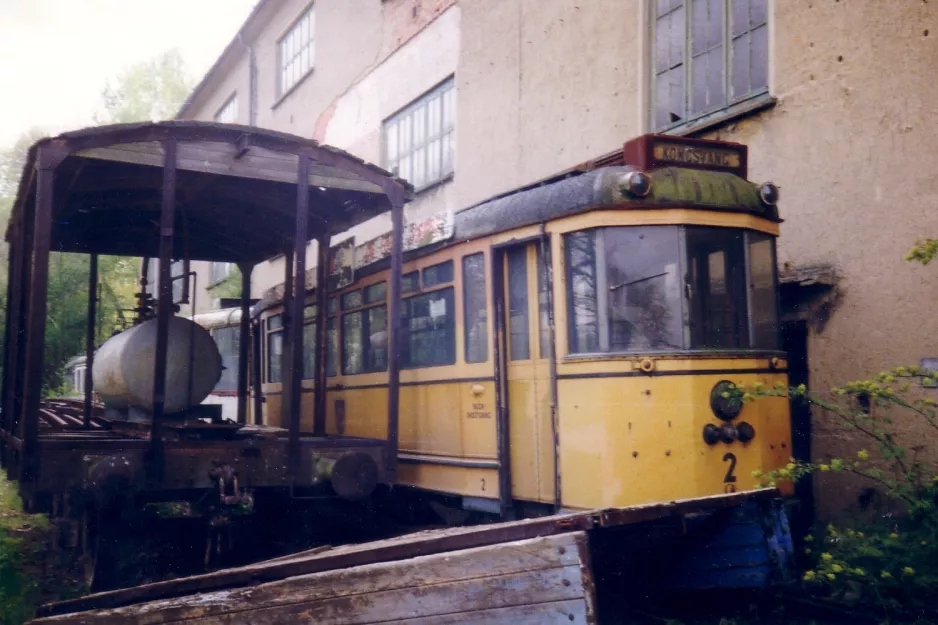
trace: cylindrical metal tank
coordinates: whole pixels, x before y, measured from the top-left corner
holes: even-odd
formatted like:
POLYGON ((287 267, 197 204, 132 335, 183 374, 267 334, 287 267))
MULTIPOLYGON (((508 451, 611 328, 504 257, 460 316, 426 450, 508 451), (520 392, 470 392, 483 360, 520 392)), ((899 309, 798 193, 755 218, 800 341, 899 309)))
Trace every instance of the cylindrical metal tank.
MULTIPOLYGON (((154 369, 157 331, 157 319, 152 319, 112 337, 96 351, 92 371, 94 388, 106 406, 124 410, 132 406, 149 411, 153 408, 154 369)), ((209 332, 192 321, 183 317, 171 316, 169 322, 166 374, 166 389, 164 411, 168 413, 178 412, 199 404, 207 397, 219 380, 222 372, 222 359, 215 342, 209 332), (190 370, 192 375, 190 388, 190 370)))

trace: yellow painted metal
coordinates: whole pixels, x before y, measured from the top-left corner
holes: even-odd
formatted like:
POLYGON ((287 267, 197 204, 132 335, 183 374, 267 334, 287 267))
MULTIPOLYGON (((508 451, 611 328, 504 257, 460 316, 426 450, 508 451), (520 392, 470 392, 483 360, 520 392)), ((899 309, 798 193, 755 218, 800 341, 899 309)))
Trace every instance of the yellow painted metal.
MULTIPOLYGON (((589 212, 545 224, 551 240, 558 383, 558 410, 562 504, 569 508, 620 506, 750 489, 757 485, 751 471, 783 467, 791 454, 788 404, 783 398, 762 399, 746 406, 737 421, 752 423, 757 435, 751 443, 705 445, 702 432, 706 423, 721 424, 708 405, 712 385, 724 379, 742 384, 787 382, 785 358, 773 365, 768 354, 637 354, 582 357, 567 355, 567 322, 563 233, 594 227, 660 224, 689 224, 745 228, 778 235, 778 224, 749 215, 680 209, 648 210, 627 209, 589 212), (732 460, 727 454, 735 456, 734 481, 726 481, 732 460), (650 360, 651 374, 641 371, 644 360, 650 360)), ((497 460, 493 321, 495 317, 491 278, 493 246, 538 236, 539 227, 527 227, 469 242, 461 242, 405 264, 405 273, 453 259, 457 362, 451 365, 401 371, 400 452, 411 456, 399 466, 398 483, 431 491, 489 498, 498 498, 498 469, 453 464, 497 460), (480 252, 485 255, 489 342, 487 363, 464 362, 462 258, 480 252)), ((553 502, 554 451, 551 428, 549 359, 541 358, 537 282, 537 244, 524 243, 527 249, 529 342, 533 359, 510 361, 507 370, 513 497, 530 501, 553 502)), ((327 433, 384 439, 387 416, 387 373, 344 375, 328 378, 327 433), (344 426, 338 426, 336 403, 344 400, 344 426)), ((265 423, 280 426, 281 384, 263 384, 265 423)), ((312 430, 312 381, 304 381, 301 422, 305 431, 312 430)), ((386 271, 365 277, 344 292, 387 279, 386 271)), ((264 317, 282 312, 279 307, 264 312, 264 317)))

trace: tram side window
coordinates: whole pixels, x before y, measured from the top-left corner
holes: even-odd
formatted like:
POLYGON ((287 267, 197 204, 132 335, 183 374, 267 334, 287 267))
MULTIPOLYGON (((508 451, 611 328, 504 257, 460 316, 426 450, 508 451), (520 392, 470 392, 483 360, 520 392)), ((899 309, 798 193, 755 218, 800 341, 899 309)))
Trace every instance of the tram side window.
POLYGON ((530 358, 527 277, 527 247, 521 246, 510 249, 507 255, 508 273, 509 341, 509 360, 525 360, 530 358))
POLYGON ((690 293, 689 316, 691 347, 695 349, 709 348, 718 349, 746 348, 750 346, 748 332, 745 256, 743 241, 743 231, 722 228, 688 227, 686 231, 689 289, 690 293))
POLYGON ((282 382, 282 365, 283 331, 282 318, 279 314, 271 317, 267 320, 267 383, 278 383, 282 382))
POLYGON ((566 236, 570 352, 579 353, 680 349, 683 345, 683 336, 679 280, 680 250, 678 227, 670 226, 606 228, 574 233, 566 236))
POLYGON ((326 364, 326 370, 327 376, 332 377, 337 375, 337 364, 339 347, 338 323, 336 314, 337 310, 337 303, 335 298, 329 298, 327 306, 327 312, 329 316, 327 320, 327 341, 326 364))
POLYGON ((455 334, 454 287, 443 289, 407 298, 402 303, 402 363, 404 367, 413 368, 455 364, 455 334))
POLYGON ((488 358, 488 341, 485 268, 484 256, 482 252, 463 257, 463 295, 465 343, 465 362, 470 363, 486 362, 488 358))
POLYGON ((238 357, 240 334, 240 329, 237 325, 215 329, 212 334, 222 359, 223 370, 220 378, 214 389, 216 391, 237 391, 238 363, 238 357))
MULTIPOLYGON (((366 290, 365 300, 382 303, 342 314, 342 325, 343 357, 342 370, 345 375, 383 371, 387 370, 387 310, 384 296, 379 298, 379 294, 386 293, 386 287, 375 285, 366 290)), ((363 304, 362 291, 356 291, 345 295, 342 300, 343 310, 363 304)))
POLYGON ((428 288, 453 281, 454 272, 452 259, 444 262, 423 269, 422 274, 423 287, 428 288))
POLYGON ((315 305, 309 305, 304 310, 303 345, 303 379, 315 379, 315 365, 316 343, 315 321, 317 313, 317 309, 315 305))
POLYGON ((778 349, 778 311, 774 238, 763 233, 747 232, 747 239, 749 258, 749 281, 752 321, 752 347, 759 349, 778 349))

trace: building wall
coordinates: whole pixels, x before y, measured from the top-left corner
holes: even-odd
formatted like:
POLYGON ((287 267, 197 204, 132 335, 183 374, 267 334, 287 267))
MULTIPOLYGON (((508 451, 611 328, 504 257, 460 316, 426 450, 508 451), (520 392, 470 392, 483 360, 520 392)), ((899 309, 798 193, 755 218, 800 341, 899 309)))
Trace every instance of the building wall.
MULTIPOLYGON (((697 133, 703 137, 739 141, 750 146, 750 179, 775 181, 781 188, 782 231, 778 262, 796 267, 829 262, 838 270, 840 298, 827 324, 813 324, 808 346, 812 387, 820 389, 938 353, 938 343, 927 321, 938 292, 932 269, 909 265, 903 256, 918 237, 938 232, 935 133, 932 122, 938 112, 938 84, 932 78, 938 53, 938 10, 934 2, 841 2, 837 0, 770 0, 769 75, 774 105, 697 133)), ((317 0, 317 70, 296 92, 275 108, 272 102, 276 37, 305 4, 300 0, 288 0, 257 37, 260 84, 260 125, 320 139, 380 164, 380 127, 386 117, 454 72, 457 92, 456 171, 452 181, 420 195, 408 210, 412 213, 461 208, 619 148, 625 140, 648 131, 649 0, 389 0, 317 0)), ((815 412, 816 458, 846 450, 844 434, 815 412)), ((220 81, 193 116, 209 118, 237 84, 246 82, 237 68, 220 81)), ((831 512, 853 503, 841 483, 827 478, 817 484, 821 510, 831 512)), ((255 294, 283 280, 283 265, 267 262, 255 276, 255 294)), ((363 241, 388 225, 378 219, 355 234, 363 241)))

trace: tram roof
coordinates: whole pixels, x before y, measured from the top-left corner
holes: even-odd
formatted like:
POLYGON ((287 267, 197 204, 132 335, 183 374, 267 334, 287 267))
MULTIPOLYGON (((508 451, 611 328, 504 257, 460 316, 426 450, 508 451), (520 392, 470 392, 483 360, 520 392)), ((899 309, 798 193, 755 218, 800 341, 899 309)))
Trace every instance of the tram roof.
POLYGON ((53 251, 158 257, 165 141, 176 140, 176 231, 174 257, 213 261, 258 263, 282 253, 295 234, 300 154, 309 155, 309 241, 325 228, 334 233, 345 231, 390 209, 392 193, 410 199, 413 189, 409 183, 346 152, 308 139, 256 127, 191 121, 109 125, 83 129, 40 140, 30 147, 6 236, 8 241, 35 203, 38 167, 55 167, 51 245, 53 251))

